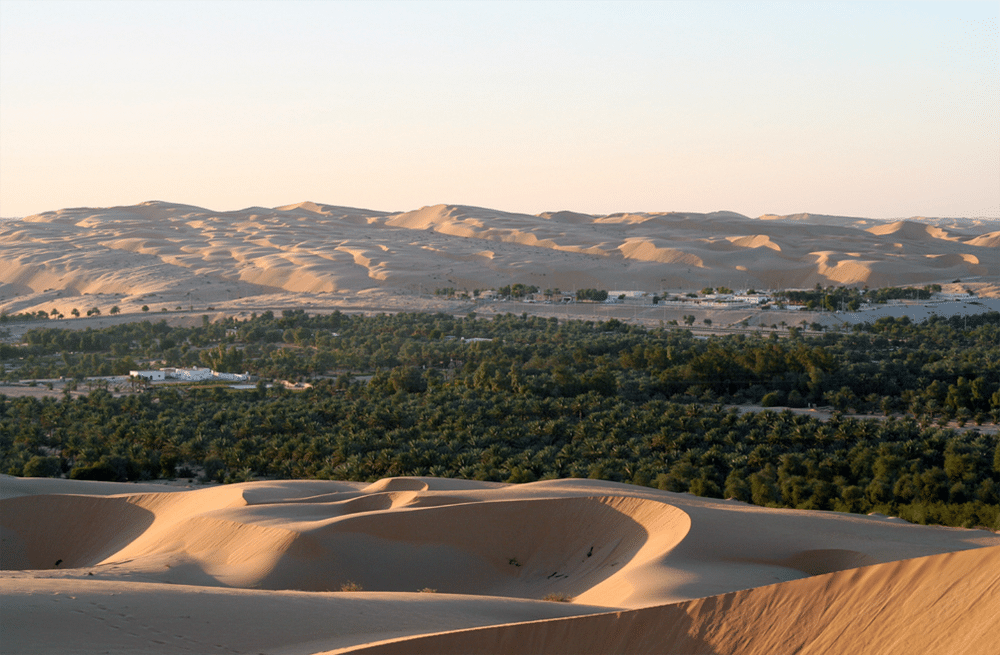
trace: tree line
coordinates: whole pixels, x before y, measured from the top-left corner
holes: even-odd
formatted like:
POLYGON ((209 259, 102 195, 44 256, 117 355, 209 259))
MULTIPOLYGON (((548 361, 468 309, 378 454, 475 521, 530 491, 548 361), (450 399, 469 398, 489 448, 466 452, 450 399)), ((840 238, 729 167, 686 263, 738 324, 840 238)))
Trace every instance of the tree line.
POLYGON ((84 397, 0 399, 0 471, 15 475, 62 475, 124 480, 180 476, 232 481, 263 477, 319 477, 368 481, 390 475, 432 475, 515 482, 552 477, 593 477, 775 506, 890 513, 920 522, 997 527, 1000 452, 996 435, 943 428, 945 421, 1000 422, 1000 313, 913 323, 905 319, 883 319, 849 333, 784 338, 735 335, 697 339, 684 329, 647 329, 617 321, 569 321, 509 314, 489 320, 440 314, 353 315, 286 312, 183 328, 145 321, 92 331, 31 330, 21 344, 0 346, 0 356, 9 376, 28 372, 71 373, 96 364, 210 362, 216 369, 237 366, 264 378, 309 379, 314 388, 298 394, 260 384, 256 390, 163 386, 119 399, 100 389, 84 397), (828 422, 783 411, 741 412, 732 406, 763 401, 774 406, 823 404, 838 410, 828 422), (882 420, 854 418, 845 413, 864 411, 889 415, 882 420))

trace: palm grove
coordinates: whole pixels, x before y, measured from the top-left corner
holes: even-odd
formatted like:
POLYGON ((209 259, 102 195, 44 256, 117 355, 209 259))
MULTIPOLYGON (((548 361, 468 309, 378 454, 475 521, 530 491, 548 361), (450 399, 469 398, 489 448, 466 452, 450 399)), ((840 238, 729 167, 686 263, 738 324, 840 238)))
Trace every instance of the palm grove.
POLYGON ((206 365, 232 372, 247 370, 263 379, 310 380, 313 387, 299 393, 262 383, 250 391, 213 384, 159 385, 116 397, 104 389, 46 399, 0 397, 0 473, 133 481, 176 476, 231 482, 261 477, 372 480, 388 476, 431 475, 517 483, 547 478, 590 477, 771 506, 891 514, 919 522, 1000 528, 1000 449, 996 435, 974 426, 1000 422, 1000 313, 914 323, 886 318, 848 332, 809 337, 793 329, 789 337, 738 335, 699 339, 677 328, 646 329, 616 321, 567 321, 509 314, 488 319, 440 314, 316 315, 287 311, 180 328, 147 321, 98 330, 32 329, 19 344, 0 344, 5 379, 67 377, 82 388, 85 376, 123 374, 148 362, 171 366, 206 365), (742 411, 749 403, 779 406, 827 405, 835 410, 827 421, 787 411, 742 411), (878 413, 884 418, 859 418, 856 413, 878 413))

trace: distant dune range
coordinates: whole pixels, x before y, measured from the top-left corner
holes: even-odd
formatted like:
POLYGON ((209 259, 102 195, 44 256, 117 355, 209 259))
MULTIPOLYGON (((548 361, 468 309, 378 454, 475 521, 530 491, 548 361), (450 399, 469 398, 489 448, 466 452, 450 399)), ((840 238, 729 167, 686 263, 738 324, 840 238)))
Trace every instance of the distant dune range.
POLYGON ((217 652, 308 654, 347 651, 373 653, 880 653, 953 652, 971 655, 993 653, 1000 624, 1000 536, 989 531, 917 526, 886 517, 766 508, 596 480, 551 480, 519 485, 435 478, 391 478, 372 483, 325 481, 267 481, 190 489, 152 485, 0 477, 0 585, 2 650, 16 653, 217 652))
POLYGON ((801 288, 822 285, 898 286, 970 280, 989 295, 1000 292, 1000 227, 996 221, 915 218, 896 222, 802 214, 751 218, 735 213, 629 213, 595 216, 565 211, 529 215, 465 206, 441 205, 397 213, 304 203, 271 209, 256 207, 226 213, 166 202, 149 202, 130 207, 65 209, 0 223, 0 309, 10 312, 48 310, 61 304, 87 305, 83 294, 132 312, 142 305, 221 305, 248 298, 279 294, 413 294, 441 288, 482 289, 518 282, 565 290, 578 288, 684 290, 723 285, 735 288, 801 288))

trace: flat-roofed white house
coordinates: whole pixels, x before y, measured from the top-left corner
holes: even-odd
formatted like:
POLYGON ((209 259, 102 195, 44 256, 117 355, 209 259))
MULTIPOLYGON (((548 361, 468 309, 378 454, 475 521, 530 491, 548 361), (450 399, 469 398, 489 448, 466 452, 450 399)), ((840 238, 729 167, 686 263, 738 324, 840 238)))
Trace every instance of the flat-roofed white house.
POLYGON ((758 304, 771 300, 768 296, 760 294, 756 294, 754 295, 736 295, 732 296, 734 301, 752 304, 758 304))
POLYGON ((213 372, 210 368, 195 367, 190 368, 166 368, 162 369, 168 378, 178 379, 188 381, 202 381, 211 379, 213 376, 213 372))
POLYGON ((245 381, 249 380, 249 374, 247 373, 238 374, 217 372, 213 370, 211 371, 213 380, 214 379, 229 381, 245 381))
POLYGON ((163 381, 169 379, 192 381, 221 380, 230 381, 247 381, 250 376, 246 373, 241 374, 221 373, 208 368, 199 367, 185 368, 178 368, 169 367, 156 370, 134 370, 129 373, 131 377, 142 377, 154 381, 163 381))
POLYGON ((140 378, 138 377, 145 378, 151 381, 161 381, 165 380, 165 373, 161 370, 129 370, 129 377, 140 378))

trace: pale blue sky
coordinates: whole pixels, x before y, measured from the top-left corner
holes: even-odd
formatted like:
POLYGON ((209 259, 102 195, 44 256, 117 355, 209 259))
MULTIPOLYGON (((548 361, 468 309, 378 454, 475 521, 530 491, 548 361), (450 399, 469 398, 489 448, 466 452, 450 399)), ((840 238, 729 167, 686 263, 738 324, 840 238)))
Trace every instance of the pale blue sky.
POLYGON ((530 213, 566 209, 586 212, 734 210, 748 215, 805 212, 890 218, 910 216, 1000 216, 1000 2, 971 3, 481 2, 27 2, 0 0, 0 216, 19 216, 70 206, 109 206, 158 199, 224 210, 312 201, 396 211, 440 203, 469 204, 530 213))

